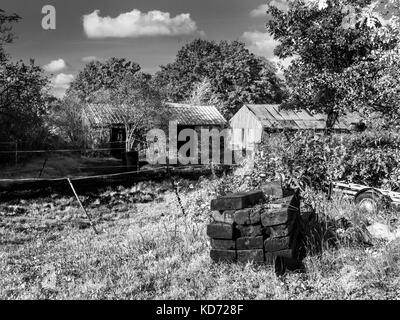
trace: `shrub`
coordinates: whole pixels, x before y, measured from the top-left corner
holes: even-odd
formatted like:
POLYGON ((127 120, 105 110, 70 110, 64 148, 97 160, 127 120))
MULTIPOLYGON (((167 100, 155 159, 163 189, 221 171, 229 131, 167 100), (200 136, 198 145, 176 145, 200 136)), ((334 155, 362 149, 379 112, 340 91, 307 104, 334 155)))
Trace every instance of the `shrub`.
POLYGON ((253 187, 257 187, 266 180, 276 179, 277 176, 281 176, 285 185, 304 190, 306 184, 318 190, 325 190, 329 182, 338 180, 369 185, 375 187, 380 187, 389 183, 396 183, 400 174, 400 156, 399 152, 400 136, 384 132, 372 132, 325 136, 313 132, 301 131, 303 132, 277 134, 272 136, 260 146, 256 157, 254 170, 251 175, 253 187))

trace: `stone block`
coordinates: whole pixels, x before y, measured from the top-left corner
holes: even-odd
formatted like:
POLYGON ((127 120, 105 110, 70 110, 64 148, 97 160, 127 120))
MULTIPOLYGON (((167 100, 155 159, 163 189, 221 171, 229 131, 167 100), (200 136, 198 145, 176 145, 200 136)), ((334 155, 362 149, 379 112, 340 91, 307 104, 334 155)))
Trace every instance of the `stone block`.
POLYGON ((220 250, 212 249, 210 252, 210 256, 213 261, 216 262, 235 262, 237 258, 237 255, 235 250, 220 250))
POLYGON ((254 191, 250 192, 237 193, 218 198, 211 201, 211 210, 216 210, 220 211, 229 210, 238 210, 251 207, 265 200, 265 196, 262 191, 254 191))
POLYGON ((253 237, 262 236, 263 234, 263 230, 261 224, 256 224, 258 225, 251 225, 247 226, 239 225, 236 226, 237 234, 238 237, 253 237))
POLYGON ((271 226, 283 224, 288 223, 295 219, 299 212, 296 210, 290 207, 283 207, 285 208, 275 209, 268 209, 263 212, 260 217, 261 217, 261 222, 263 226, 271 226))
POLYGON ((259 249, 263 249, 264 247, 264 240, 262 236, 257 236, 259 237, 242 237, 237 239, 236 242, 236 246, 237 250, 242 250, 259 249))
POLYGON ((296 224, 296 220, 294 220, 290 222, 290 223, 272 226, 264 227, 265 233, 269 238, 279 238, 283 237, 290 236, 296 224))
POLYGON ((236 248, 236 244, 235 240, 217 239, 211 239, 210 242, 211 242, 211 246, 213 249, 222 250, 235 250, 236 248))
POLYGON ((297 210, 299 210, 300 206, 300 199, 298 193, 291 195, 290 196, 279 199, 274 200, 267 204, 266 206, 267 208, 276 209, 287 207, 291 207, 297 210))
POLYGON ((260 223, 261 220, 260 209, 259 207, 253 207, 255 208, 250 208, 238 210, 235 212, 234 219, 235 223, 242 225, 250 225, 260 223))
POLYGON ((219 223, 233 224, 234 222, 234 215, 235 211, 231 210, 226 210, 228 211, 212 211, 212 212, 211 216, 213 221, 219 223))
POLYGON ((234 239, 234 227, 232 224, 214 223, 213 224, 209 224, 207 227, 207 234, 210 238, 219 239, 234 239))
POLYGON ((269 238, 265 239, 264 244, 264 248, 266 252, 272 252, 289 249, 296 249, 298 244, 299 234, 299 227, 295 227, 293 231, 290 236, 283 237, 279 238, 269 238))

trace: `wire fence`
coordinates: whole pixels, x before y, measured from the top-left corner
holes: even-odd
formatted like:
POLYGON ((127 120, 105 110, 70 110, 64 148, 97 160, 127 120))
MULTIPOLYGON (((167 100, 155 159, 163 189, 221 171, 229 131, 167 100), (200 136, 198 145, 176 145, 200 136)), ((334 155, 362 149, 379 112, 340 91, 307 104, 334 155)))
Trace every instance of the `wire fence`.
POLYGON ((125 150, 125 141, 108 142, 106 146, 79 148, 36 148, 28 143, 16 140, 17 141, 0 141, 0 164, 17 167, 28 160, 30 160, 34 157, 51 157, 54 155, 65 155, 69 154, 74 156, 79 155, 94 158, 103 158, 109 156, 120 157, 125 150))
MULTIPOLYGON (((0 175, 0 180, 39 179, 37 178, 52 179, 57 179, 67 177, 94 177, 97 175, 107 175, 138 172, 145 173, 151 171, 157 171, 162 164, 151 166, 155 169, 146 170, 140 169, 143 165, 148 164, 144 155, 147 151, 143 147, 148 146, 143 143, 141 151, 137 153, 137 158, 135 164, 128 164, 122 153, 127 149, 114 147, 108 148, 66 149, 27 150, 18 148, 18 142, 13 145, 13 142, 0 142, 1 144, 11 146, 16 148, 13 150, 6 150, 0 147, 0 164, 4 155, 8 156, 8 165, 4 167, 0 175), (116 157, 114 152, 119 152, 120 156, 116 157)), ((212 165, 212 161, 208 164, 201 164, 199 160, 199 164, 193 163, 188 166, 183 166, 179 163, 169 166, 182 169, 203 167, 213 169, 219 165, 212 165)), ((117 142, 111 142, 109 145, 122 144, 126 141, 119 141, 117 142)))

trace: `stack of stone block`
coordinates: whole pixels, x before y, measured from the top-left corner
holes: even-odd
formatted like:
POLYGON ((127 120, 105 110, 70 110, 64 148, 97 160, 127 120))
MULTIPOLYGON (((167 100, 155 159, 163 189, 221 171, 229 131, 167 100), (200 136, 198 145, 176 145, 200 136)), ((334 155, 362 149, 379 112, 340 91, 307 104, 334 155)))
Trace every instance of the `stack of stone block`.
POLYGON ((265 236, 264 247, 266 262, 269 263, 274 263, 274 259, 277 257, 285 258, 286 260, 297 259, 299 254, 300 220, 300 202, 298 194, 296 193, 283 198, 270 201, 270 203, 265 204, 261 217, 261 222, 265 230, 265 236))
POLYGON ((263 190, 244 193, 237 193, 216 199, 211 202, 212 218, 212 223, 207 226, 207 233, 210 238, 212 248, 210 254, 212 260, 216 262, 246 262, 275 264, 277 257, 288 259, 296 259, 298 254, 299 220, 299 211, 300 203, 298 194, 293 192, 289 195, 275 192, 276 188, 264 188, 263 190))

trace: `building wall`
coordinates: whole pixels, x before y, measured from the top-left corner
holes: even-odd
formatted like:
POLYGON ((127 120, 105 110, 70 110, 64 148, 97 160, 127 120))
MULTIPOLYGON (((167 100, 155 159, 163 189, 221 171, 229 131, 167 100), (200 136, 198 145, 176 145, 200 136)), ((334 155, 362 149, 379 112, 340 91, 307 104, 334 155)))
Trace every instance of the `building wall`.
MULTIPOLYGON (((178 129, 178 139, 180 133, 185 129, 191 129, 197 138, 197 150, 191 149, 190 150, 192 153, 197 151, 197 154, 192 154, 194 157, 191 163, 197 162, 199 164, 202 162, 201 159, 202 154, 201 153, 204 148, 209 148, 209 159, 211 159, 213 150, 218 147, 214 145, 211 138, 209 142, 204 145, 202 143, 202 130, 206 130, 209 131, 215 128, 219 134, 226 126, 213 126, 207 125, 203 126, 199 125, 200 126, 178 126, 177 131, 178 129)), ((168 132, 165 132, 166 136, 165 137, 166 141, 162 140, 158 140, 155 142, 149 143, 147 147, 153 155, 155 152, 160 155, 160 159, 164 159, 162 155, 166 155, 171 156, 170 159, 171 163, 175 163, 177 158, 179 158, 178 154, 181 149, 181 147, 191 140, 196 139, 192 136, 190 137, 186 136, 186 141, 177 141, 176 144, 177 149, 176 155, 172 155, 168 152, 170 146, 172 148, 172 140, 171 142, 171 146, 169 145, 169 141, 168 132), (175 160, 171 158, 176 157, 175 160)), ((223 149, 224 145, 223 141, 220 141, 221 156, 223 156, 223 149)), ((185 157, 190 155, 186 154, 185 157)))
POLYGON ((230 121, 230 125, 233 130, 232 136, 232 140, 234 149, 243 149, 247 146, 250 146, 254 143, 261 143, 263 134, 263 127, 259 120, 246 106, 243 106, 232 118, 230 121))
MULTIPOLYGON (((209 160, 211 161, 213 152, 218 146, 216 145, 212 145, 216 142, 211 139, 210 140, 206 142, 202 141, 202 131, 205 130, 209 132, 211 132, 211 130, 216 129, 217 131, 215 132, 221 133, 223 129, 224 131, 225 126, 211 126, 207 125, 203 126, 200 126, 186 127, 192 129, 196 132, 198 141, 197 145, 198 157, 198 162, 201 163, 201 157, 202 151, 208 148, 209 156, 209 160)), ((222 137, 219 142, 219 150, 220 150, 221 157, 223 157, 223 150, 225 141, 222 137)), ((181 146, 186 142, 179 142, 178 145, 178 151, 180 147, 181 146)), ((179 131, 186 128, 184 127, 180 127, 178 132, 181 132, 179 131)), ((227 139, 230 139, 229 135, 227 139)), ((187 138, 188 142, 189 138, 187 138)), ((220 161, 222 161, 221 158, 220 161)))

